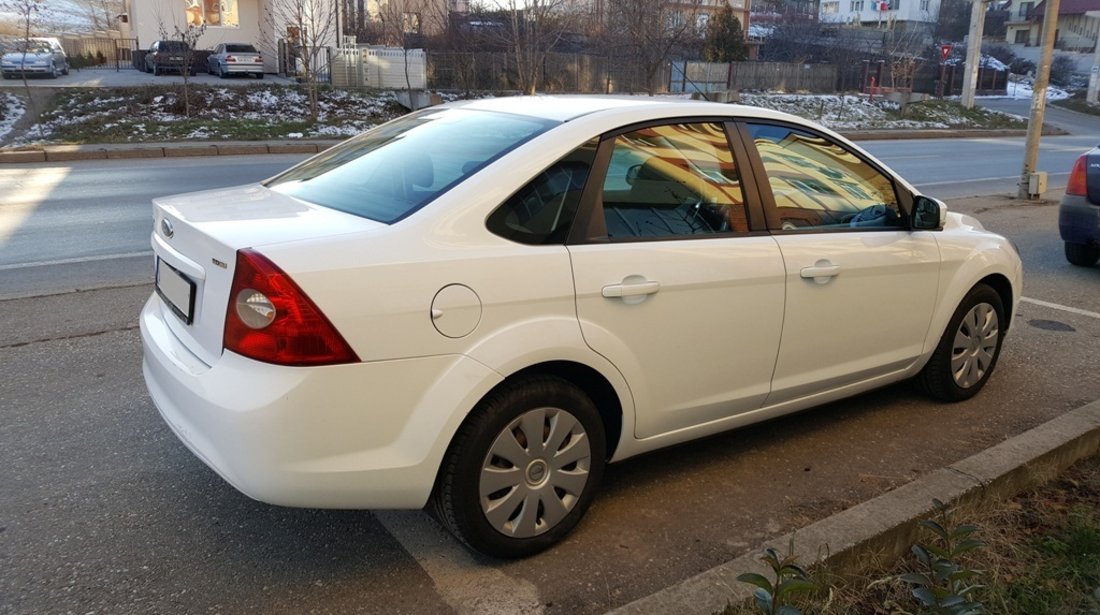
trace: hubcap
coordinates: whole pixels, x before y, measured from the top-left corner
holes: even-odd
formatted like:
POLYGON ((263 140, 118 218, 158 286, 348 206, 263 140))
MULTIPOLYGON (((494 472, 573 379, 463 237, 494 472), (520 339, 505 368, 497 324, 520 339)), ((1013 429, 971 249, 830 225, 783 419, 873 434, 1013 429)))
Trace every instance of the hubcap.
POLYGON ((587 484, 591 461, 590 444, 582 424, 569 412, 555 408, 538 408, 526 412, 507 425, 497 436, 484 460, 479 479, 479 495, 483 514, 492 527, 503 534, 517 538, 529 538, 546 532, 561 522, 577 503, 587 484))
POLYGON ((972 308, 962 320, 954 340, 951 359, 951 369, 954 382, 961 388, 970 388, 982 380, 993 362, 999 337, 999 324, 997 314, 990 304, 980 303, 972 308))

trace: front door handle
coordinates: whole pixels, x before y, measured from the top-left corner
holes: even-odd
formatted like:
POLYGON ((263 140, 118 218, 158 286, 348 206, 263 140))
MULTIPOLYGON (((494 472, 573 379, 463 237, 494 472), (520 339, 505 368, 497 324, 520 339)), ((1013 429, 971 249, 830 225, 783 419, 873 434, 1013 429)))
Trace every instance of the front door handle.
POLYGON ((823 284, 827 283, 833 278, 839 275, 840 271, 840 267, 825 259, 816 262, 813 266, 805 267, 800 270, 800 276, 804 279, 810 279, 819 284, 823 284))
POLYGON ((660 290, 660 283, 656 281, 644 281, 646 282, 615 284, 602 287, 602 296, 606 298, 617 298, 636 297, 654 294, 660 290))

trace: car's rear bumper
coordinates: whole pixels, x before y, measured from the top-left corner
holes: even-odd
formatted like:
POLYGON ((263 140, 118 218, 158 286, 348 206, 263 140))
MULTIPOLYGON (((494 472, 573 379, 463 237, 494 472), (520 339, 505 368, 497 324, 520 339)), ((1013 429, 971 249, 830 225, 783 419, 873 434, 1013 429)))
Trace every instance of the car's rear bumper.
POLYGON ((262 73, 264 69, 263 64, 226 64, 226 72, 230 74, 251 74, 262 73))
POLYGON ((144 349, 143 371, 151 398, 169 426, 194 454, 245 495, 276 505, 317 508, 420 508, 426 503, 451 435, 463 418, 454 410, 463 406, 474 382, 497 379, 494 372, 469 358, 455 355, 321 367, 286 367, 257 362, 226 351, 211 368, 192 355, 167 326, 160 298, 154 294, 143 309, 140 320, 144 349), (441 403, 451 396, 453 406, 441 403))
POLYGON ((1067 242, 1085 244, 1100 244, 1100 206, 1091 204, 1085 196, 1066 195, 1061 202, 1059 213, 1059 227, 1061 238, 1067 242))

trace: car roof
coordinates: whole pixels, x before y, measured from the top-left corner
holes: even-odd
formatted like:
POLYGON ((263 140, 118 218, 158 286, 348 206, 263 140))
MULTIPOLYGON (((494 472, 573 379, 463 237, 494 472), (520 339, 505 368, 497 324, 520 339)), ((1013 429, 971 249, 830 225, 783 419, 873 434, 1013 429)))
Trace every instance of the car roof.
POLYGON ((675 97, 660 97, 639 95, 603 96, 559 95, 538 95, 477 99, 450 103, 445 106, 484 111, 489 111, 529 116, 554 121, 565 122, 587 115, 604 113, 613 114, 617 111, 640 111, 644 109, 655 111, 660 115, 678 116, 697 115, 734 116, 794 120, 803 123, 800 119, 785 113, 755 107, 698 101, 675 97))

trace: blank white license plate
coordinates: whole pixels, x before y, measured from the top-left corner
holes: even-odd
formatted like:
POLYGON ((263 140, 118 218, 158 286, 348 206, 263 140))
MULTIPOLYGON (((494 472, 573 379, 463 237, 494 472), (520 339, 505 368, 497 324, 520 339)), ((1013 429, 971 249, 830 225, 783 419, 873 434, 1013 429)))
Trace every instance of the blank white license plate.
POLYGON ((156 292, 181 319, 188 325, 192 323, 195 297, 195 283, 182 273, 163 261, 158 256, 156 269, 155 286, 156 292))

